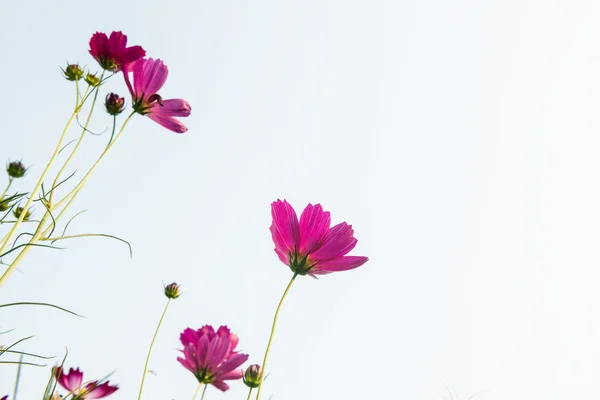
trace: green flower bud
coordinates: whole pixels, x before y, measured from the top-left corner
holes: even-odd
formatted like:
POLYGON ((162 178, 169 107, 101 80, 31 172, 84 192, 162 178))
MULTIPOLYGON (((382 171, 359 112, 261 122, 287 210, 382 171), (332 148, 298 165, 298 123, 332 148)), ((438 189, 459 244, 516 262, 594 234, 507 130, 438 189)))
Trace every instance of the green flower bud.
MULTIPOLYGON (((25 209, 21 206, 19 206, 13 209, 13 214, 17 219, 20 218, 21 214, 23 213, 23 209, 25 209)), ((29 220, 32 214, 31 209, 28 209, 23 218, 24 221, 29 220)))
POLYGON ((260 385, 261 377, 261 373, 262 373, 260 365, 256 364, 249 366, 246 370, 244 374, 243 379, 244 384, 250 388, 256 388, 260 385))
POLYGON ((77 64, 69 64, 63 71, 64 74, 66 79, 70 81, 76 81, 80 80, 83 76, 84 74, 84 70, 77 64))
POLYGON ((172 283, 165 286, 164 291, 165 296, 169 298, 170 299, 175 299, 179 297, 180 293, 180 285, 179 285, 175 283, 172 283))
POLYGON ((85 77, 85 82, 94 87, 98 86, 100 83, 100 78, 94 74, 90 73, 88 73, 85 77))
POLYGON ((19 178, 23 177, 26 173, 27 169, 21 161, 13 161, 8 164, 6 169, 8 174, 11 178, 19 178))

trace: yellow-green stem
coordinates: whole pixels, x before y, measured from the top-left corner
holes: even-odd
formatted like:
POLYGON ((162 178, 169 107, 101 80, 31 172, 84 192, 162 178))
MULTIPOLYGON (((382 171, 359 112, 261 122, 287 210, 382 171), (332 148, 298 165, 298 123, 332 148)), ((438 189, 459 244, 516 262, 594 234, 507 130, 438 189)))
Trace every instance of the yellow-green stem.
POLYGON ((200 383, 194 393, 192 400, 195 400, 201 388, 204 387, 201 398, 200 400, 202 400, 204 399, 204 395, 208 386, 207 384, 200 383))
MULTIPOLYGON (((34 188, 29 195, 28 199, 23 207, 19 217, 6 236, 5 240, 0 247, 0 254, 4 253, 8 244, 19 227, 23 220, 43 182, 50 169, 57 157, 62 147, 65 136, 77 113, 76 109, 69 119, 61 135, 57 146, 52 156, 34 188)), ((0 288, 12 273, 17 266, 13 262, 0 278, 0 288)), ((40 222, 40 226, 44 223, 44 217, 40 222)), ((31 246, 27 246, 22 250, 24 251, 31 246)))
POLYGON ((294 274, 287 286, 280 300, 278 305, 274 316, 270 335, 269 339, 263 360, 260 379, 257 393, 256 400, 259 400, 266 370, 268 356, 274 336, 276 326, 280 310, 285 299, 294 281, 298 274, 294 274))
MULTIPOLYGON (((108 145, 95 163, 74 189, 55 205, 52 205, 52 209, 56 209, 68 199, 68 202, 54 219, 52 223, 42 231, 44 225, 49 213, 45 213, 34 234, 28 243, 29 245, 23 248, 12 262, 9 267, 0 278, 0 287, 4 284, 23 258, 40 237, 44 237, 51 231, 53 224, 56 224, 72 203, 81 189, 85 184, 92 173, 121 135, 134 113, 131 113, 124 122, 119 132, 113 141, 108 145)), ((0 255, 5 249, 7 244, 21 222, 35 194, 39 189, 43 180, 49 169, 49 164, 29 198, 20 217, 14 225, 0 249, 0 255)), ((74 113, 71 118, 61 137, 61 140, 51 161, 53 162, 57 155, 67 130, 77 113, 74 113)))
MULTIPOLYGON (((69 205, 87 181, 99 164, 121 136, 126 126, 135 112, 133 112, 127 117, 122 126, 119 132, 115 137, 113 141, 109 143, 103 152, 98 159, 82 179, 77 186, 73 189, 62 199, 53 206, 53 210, 59 207, 66 201, 70 198, 69 205)), ((69 207, 65 206, 61 212, 61 214, 69 207)))
MULTIPOLYGON (((96 87, 93 99, 90 108, 90 110, 81 134, 74 148, 58 172, 54 180, 52 185, 49 199, 49 203, 52 204, 54 192, 53 188, 55 188, 60 178, 67 166, 71 161, 79 148, 88 129, 95 106, 97 99, 99 91, 98 87, 96 87)), ((90 86, 89 85, 82 99, 86 98, 90 86)), ((104 71, 99 79, 102 80, 104 73, 104 71)))
POLYGON ((247 400, 250 400, 251 398, 252 393, 253 389, 254 388, 250 388, 249 391, 248 395, 247 400))
POLYGON ((9 177, 9 179, 8 183, 1 196, 0 195, 0 200, 1 202, 4 198, 9 189, 10 188, 13 181, 13 178, 11 177, 9 177))
POLYGON ((153 337, 147 355, 145 364, 142 378, 138 398, 138 400, 141 400, 145 379, 148 372, 148 368, 151 354, 153 348, 159 331, 171 301, 171 298, 168 298, 166 305, 159 321, 153 337))

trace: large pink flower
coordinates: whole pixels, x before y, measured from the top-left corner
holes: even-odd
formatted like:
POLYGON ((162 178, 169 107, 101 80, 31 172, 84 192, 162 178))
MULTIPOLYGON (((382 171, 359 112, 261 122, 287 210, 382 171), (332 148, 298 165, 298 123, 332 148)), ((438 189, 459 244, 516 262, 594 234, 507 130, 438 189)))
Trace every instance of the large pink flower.
POLYGON ((135 46, 127 47, 127 36, 119 31, 117 32, 112 32, 109 38, 105 33, 97 32, 93 35, 90 41, 90 53, 97 61, 103 69, 115 72, 122 70, 137 60, 145 56, 146 52, 141 46, 135 46))
POLYGON ((73 400, 98 399, 108 396, 118 390, 118 386, 110 386, 108 381, 101 384, 97 381, 83 382, 83 373, 78 368, 76 369, 71 368, 68 374, 64 373, 62 367, 54 367, 53 370, 54 375, 60 385, 74 395, 73 396, 73 400))
POLYGON ((239 368, 248 358, 248 354, 240 354, 235 351, 239 338, 229 330, 226 326, 222 326, 215 332, 212 326, 206 325, 196 331, 188 327, 180 336, 180 341, 184 347, 182 351, 184 356, 176 359, 187 369, 192 372, 200 383, 211 384, 222 391, 228 390, 229 386, 223 381, 242 379, 243 371, 239 368))
POLYGON ((130 83, 128 70, 125 71, 125 80, 133 99, 133 107, 134 111, 147 116, 164 127, 178 133, 185 133, 187 129, 176 117, 185 117, 189 116, 191 112, 191 108, 187 101, 180 99, 175 99, 163 100, 158 93, 166 81, 168 74, 168 67, 159 59, 140 59, 132 66, 133 78, 133 85, 130 83))
POLYGON ((294 273, 301 275, 308 274, 312 276, 353 269, 362 265, 368 261, 368 257, 358 256, 347 256, 357 243, 352 226, 344 222, 330 228, 331 219, 329 212, 325 212, 320 204, 308 204, 302 213, 299 222, 294 208, 285 200, 278 200, 271 205, 272 223, 270 229, 275 247, 275 251, 282 262, 289 266, 294 273))

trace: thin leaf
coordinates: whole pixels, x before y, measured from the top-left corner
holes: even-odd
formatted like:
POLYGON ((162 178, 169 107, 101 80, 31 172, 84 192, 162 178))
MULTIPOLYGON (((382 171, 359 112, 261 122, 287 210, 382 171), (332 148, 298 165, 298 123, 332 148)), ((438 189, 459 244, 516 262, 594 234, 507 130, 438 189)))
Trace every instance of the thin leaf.
POLYGON ((16 303, 0 304, 0 308, 12 306, 31 305, 38 306, 42 306, 54 308, 68 313, 82 318, 87 318, 84 316, 76 313, 67 309, 49 303, 33 302, 14 302, 16 303))

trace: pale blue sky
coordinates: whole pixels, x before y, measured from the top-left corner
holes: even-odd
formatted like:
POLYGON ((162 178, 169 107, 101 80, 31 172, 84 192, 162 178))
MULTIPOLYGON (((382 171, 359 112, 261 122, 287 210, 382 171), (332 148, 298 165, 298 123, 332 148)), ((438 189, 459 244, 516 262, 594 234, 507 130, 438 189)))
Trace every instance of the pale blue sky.
MULTIPOLYGON (((2 310, 0 329, 17 328, 0 339, 5 342, 36 334, 23 350, 58 356, 69 347, 68 366, 80 366, 90 379, 117 370, 111 379, 122 387, 111 399, 131 399, 136 396, 148 344, 163 307, 162 282, 178 281, 186 293, 173 304, 156 346, 145 399, 190 399, 197 383, 176 361, 179 332, 189 326, 228 324, 240 337, 240 347, 257 363, 262 359, 273 311, 291 273, 272 252, 269 203, 286 197, 299 211, 309 202, 320 202, 335 222, 351 222, 359 240, 355 253, 372 259, 358 270, 298 281, 285 304, 272 354, 265 392, 275 400, 388 399, 434 399, 446 395, 445 384, 456 389, 461 400, 483 390, 475 399, 501 400, 598 398, 600 394, 600 283, 598 243, 600 236, 600 142, 598 138, 600 99, 600 5, 593 1, 525 0, 287 1, 103 1, 95 6, 65 1, 6 1, 0 11, 2 139, 0 159, 23 158, 32 168, 22 187, 39 175, 70 111, 73 87, 61 78, 59 68, 68 59, 96 68, 87 52, 89 37, 96 31, 120 30, 170 67, 170 75, 161 95, 186 98, 193 108, 186 135, 175 135, 142 116, 137 118, 81 195, 73 211, 88 209, 71 227, 73 233, 102 232, 120 236, 133 243, 133 260, 123 244, 105 239, 75 240, 67 251, 35 250, 0 293, 0 303, 21 300, 53 302, 88 316, 82 320, 47 309, 2 310)), ((20 400, 40 397, 48 370, 24 368, 20 400)), ((92 137, 75 164, 79 175, 98 153, 108 137, 92 137)), ((225 395, 210 389, 206 399, 245 399, 246 388, 239 382, 225 395)), ((0 394, 11 392, 15 367, 0 367, 0 394)), ((92 123, 95 131, 105 130, 110 120, 100 112, 92 123)), ((119 76, 106 87, 125 95, 125 88, 119 76)))

